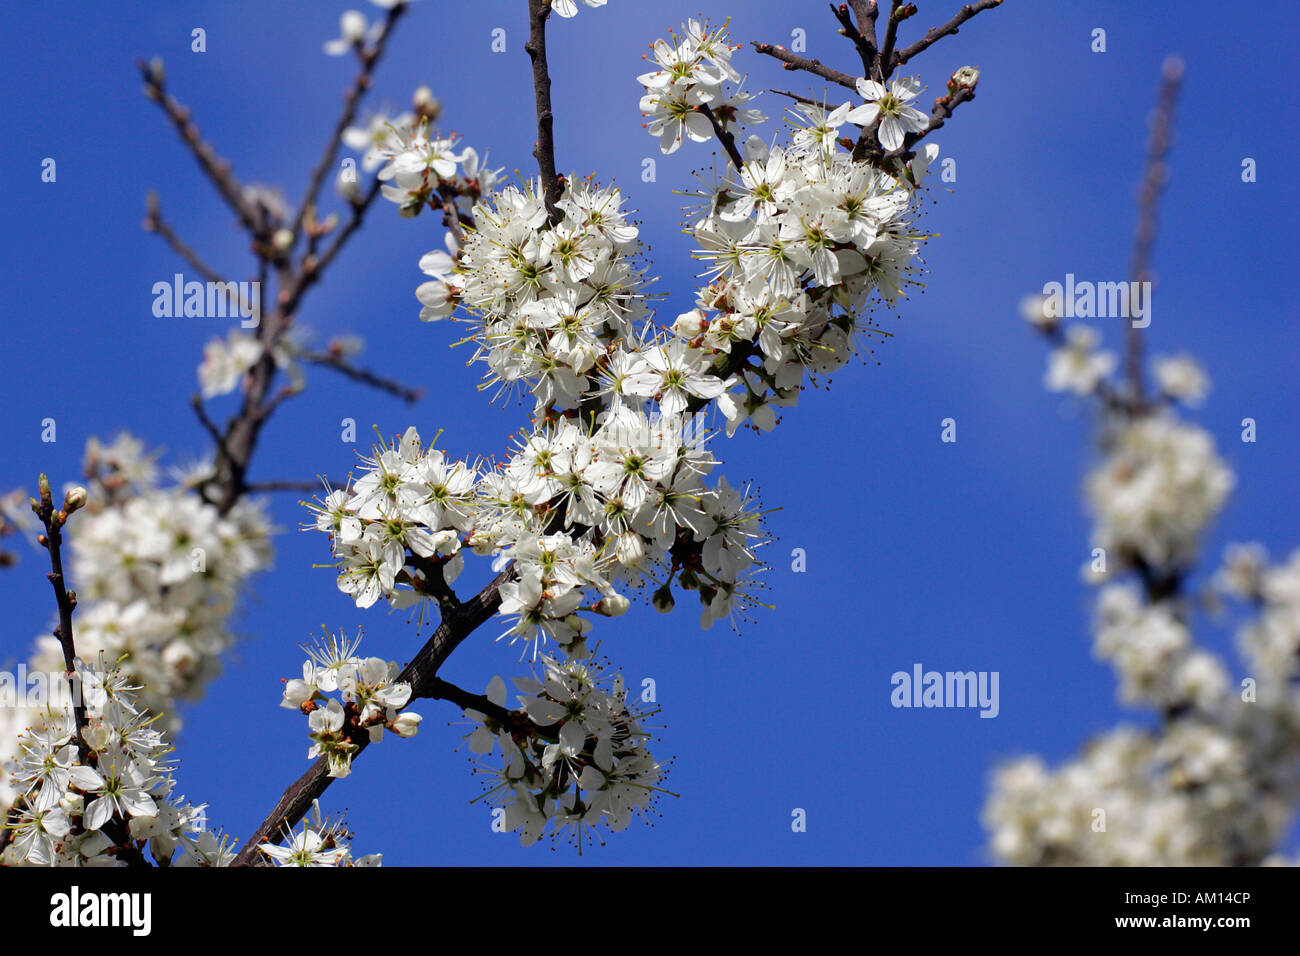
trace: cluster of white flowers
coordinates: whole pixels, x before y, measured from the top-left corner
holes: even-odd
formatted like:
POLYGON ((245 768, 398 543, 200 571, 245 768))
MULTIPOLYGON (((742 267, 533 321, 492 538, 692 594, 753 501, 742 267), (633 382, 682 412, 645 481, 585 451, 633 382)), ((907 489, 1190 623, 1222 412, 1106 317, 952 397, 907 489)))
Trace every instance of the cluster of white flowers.
POLYGON ((361 638, 351 641, 328 635, 324 641, 314 645, 303 645, 310 657, 304 662, 302 679, 286 680, 281 706, 309 714, 310 737, 314 742, 308 753, 309 760, 323 755, 329 763, 331 777, 345 777, 350 771, 351 757, 358 749, 357 738, 363 734, 372 744, 382 739, 385 729, 401 737, 415 736, 422 718, 417 712, 400 712, 411 699, 410 684, 396 680, 402 670, 396 663, 374 657, 362 658, 355 655, 361 638))
POLYGON ((136 851, 136 841, 147 841, 152 858, 180 865, 222 865, 232 858, 224 844, 206 831, 204 808, 172 796, 175 784, 166 735, 154 726, 156 721, 138 705, 133 688, 119 667, 107 668, 102 654, 97 672, 76 663, 87 720, 84 732, 85 752, 80 749, 72 707, 48 707, 40 714, 39 727, 27 728, 17 737, 18 753, 9 783, 18 796, 8 814, 13 838, 0 859, 2 864, 49 866, 126 866, 124 854, 136 851))
POLYGON ((413 426, 394 447, 377 446, 362 475, 349 489, 331 491, 316 508, 318 529, 329 533, 339 565, 339 587, 364 608, 385 597, 394 607, 407 607, 437 594, 430 575, 439 571, 450 585, 463 568, 462 544, 483 555, 495 555, 497 571, 513 561, 516 573, 501 589, 501 614, 516 619, 506 635, 538 646, 548 638, 578 656, 591 622, 576 613, 582 609, 606 616, 622 615, 629 603, 616 586, 640 587, 648 578, 658 585, 653 602, 663 611, 672 608, 671 581, 699 593, 703 607, 701 622, 705 627, 752 602, 746 587, 763 536, 751 501, 721 478, 714 488, 702 481, 717 462, 676 416, 657 421, 621 405, 591 434, 570 419, 559 419, 523 438, 507 464, 495 472, 448 460, 438 449, 424 449, 413 426))
MULTIPOLYGON (((442 135, 430 129, 431 119, 439 109, 426 88, 421 88, 416 99, 421 111, 417 114, 405 113, 391 119, 382 113, 372 117, 365 129, 352 128, 344 132, 344 142, 351 148, 364 152, 362 166, 367 172, 377 168, 382 197, 398 205, 401 216, 414 217, 426 207, 437 209, 449 204, 457 215, 465 215, 476 201, 500 182, 500 171, 486 168, 474 147, 462 146, 455 135, 442 135)), ((339 179, 338 188, 346 196, 355 196, 360 186, 353 174, 339 179)))
MULTIPOLYGON (((168 735, 158 725, 157 718, 144 709, 120 662, 109 667, 101 652, 96 670, 75 662, 80 695, 62 694, 58 705, 46 705, 35 724, 15 735, 19 754, 8 769, 6 784, 16 796, 4 817, 8 839, 0 855, 0 866, 126 866, 136 855, 160 865, 188 867, 227 867, 235 861, 235 844, 227 835, 209 829, 205 805, 193 805, 174 795, 176 784, 168 735), (84 704, 85 727, 79 736, 73 703, 84 704)), ((379 866, 382 859, 376 854, 353 861, 342 824, 321 821, 319 805, 314 803, 314 817, 282 847, 264 843, 260 849, 281 866, 379 866)), ((364 673, 353 685, 363 687, 359 697, 369 693, 364 673)), ((346 666, 334 669, 340 681, 346 681, 346 666)))
POLYGON ((1052 351, 1044 381, 1045 388, 1052 391, 1070 391, 1081 396, 1092 394, 1101 382, 1115 370, 1117 361, 1113 352, 1096 350, 1101 336, 1090 326, 1077 324, 1069 327, 1066 333, 1066 343, 1052 351))
POLYGON ((1193 561, 1202 530, 1216 517, 1234 484, 1233 474, 1216 454, 1212 437, 1202 429, 1178 420, 1170 414, 1153 414, 1122 425, 1112 437, 1103 461, 1088 477, 1086 485, 1087 498, 1096 520, 1095 543, 1123 560, 1138 558, 1150 565, 1178 567, 1193 561))
POLYGON ((1179 615, 1180 609, 1167 602, 1145 605, 1136 589, 1126 584, 1109 584, 1099 593, 1095 633, 1095 651, 1098 657, 1112 661, 1119 677, 1121 700, 1131 704, 1145 704, 1171 711, 1194 709, 1202 713, 1214 713, 1220 710, 1228 690, 1228 676, 1218 658, 1207 652, 1194 649, 1191 632, 1179 615))
POLYGON ((370 607, 383 596, 395 607, 408 607, 430 595, 429 568, 438 567, 447 583, 452 584, 463 566, 461 535, 470 532, 478 504, 477 492, 478 468, 447 460, 439 449, 425 449, 413 425, 395 446, 377 445, 373 457, 362 459, 367 471, 348 490, 334 489, 314 509, 317 514, 316 528, 329 533, 339 565, 339 587, 361 607, 370 607))
MULTIPOLYGON (((224 515, 185 486, 209 473, 201 466, 176 486, 160 487, 157 466, 140 441, 124 433, 107 446, 92 438, 87 445, 88 502, 69 537, 71 575, 79 594, 76 635, 78 653, 88 659, 102 653, 120 664, 125 681, 138 688, 142 706, 156 714, 159 728, 173 733, 181 726, 176 710, 179 701, 198 699, 220 670, 220 656, 236 642, 228 621, 244 581, 270 563, 270 523, 260 504, 242 500, 224 515)), ((45 714, 39 706, 0 708, 0 769, 16 756, 15 737, 24 727, 41 727, 45 714)), ((55 637, 41 636, 28 666, 30 672, 61 673, 64 669, 62 650, 55 637)), ((0 810, 15 798, 0 772, 0 810)))
MULTIPOLYGON (((593 663, 573 660, 563 663, 545 657, 543 679, 515 678, 519 705, 504 721, 472 709, 465 715, 481 725, 467 738, 472 752, 487 755, 499 748, 503 763, 477 768, 495 782, 483 796, 505 811, 504 823, 506 831, 520 830, 523 845, 534 844, 553 821, 555 835, 573 825, 580 845, 582 827, 603 827, 615 832, 625 829, 635 815, 647 813, 666 773, 645 748, 650 738, 640 723, 648 715, 630 712, 621 674, 607 682, 593 663)), ((499 675, 490 682, 486 695, 493 704, 505 708, 507 687, 499 675)))
POLYGON ((646 316, 641 290, 646 279, 635 261, 638 229, 628 221, 619 189, 570 181, 556 206, 562 217, 546 229, 548 213, 539 191, 530 181, 521 189, 509 185, 473 207, 474 229, 468 233, 457 260, 439 251, 424 256, 419 267, 433 278, 416 288, 423 321, 447 318, 460 305, 476 316, 476 358, 488 363, 491 381, 508 388, 521 382, 531 389, 539 411, 551 402, 574 408, 601 370, 617 362, 607 354, 615 343, 632 339, 636 324, 646 316))
MULTIPOLYGON (((1023 865, 1240 865, 1282 861, 1272 854, 1292 824, 1300 791, 1300 550, 1282 567, 1270 568, 1260 545, 1232 546, 1213 582, 1216 591, 1198 602, 1182 592, 1196 559, 1201 534, 1218 513, 1235 481, 1206 432, 1175 417, 1170 400, 1197 403, 1209 389, 1200 367, 1188 357, 1154 360, 1159 399, 1136 407, 1123 388, 1103 381, 1115 362, 1090 355, 1097 342, 1091 333, 1076 333, 1052 356, 1047 385, 1105 397, 1110 415, 1103 442, 1103 460, 1086 480, 1087 499, 1095 519, 1094 540, 1109 553, 1107 573, 1084 576, 1091 583, 1104 584, 1098 595, 1094 651, 1115 666, 1122 702, 1156 709, 1162 721, 1154 730, 1120 727, 1094 740, 1078 757, 1051 771, 1038 757, 1021 758, 999 769, 984 814, 993 853, 1004 862, 1023 865), (1240 599, 1259 612, 1239 633, 1249 676, 1235 688, 1222 657, 1197 644, 1191 625, 1199 608, 1219 606, 1219 593, 1240 599), (1124 571, 1135 571, 1142 588, 1111 580, 1124 571)), ((1024 308, 1027 319, 1060 346, 1059 324, 1040 319, 1040 300, 1030 299, 1024 308)))
POLYGON ((1031 866, 1054 865, 1091 866, 1219 865, 1258 861, 1276 841, 1293 811, 1283 800, 1262 795, 1249 774, 1243 743, 1204 722, 1182 721, 1162 737, 1133 728, 1121 727, 1092 741, 1082 755, 1053 772, 1037 757, 1022 758, 999 769, 984 817, 994 854, 1005 863, 1031 866))
POLYGON ((727 43, 726 25, 714 30, 692 18, 683 28, 682 35, 674 35, 672 44, 660 38, 651 47, 657 69, 639 76, 638 80, 646 90, 640 102, 640 109, 648 119, 646 126, 649 133, 659 139, 661 151, 666 154, 676 152, 685 136, 696 142, 704 142, 713 138, 715 131, 705 109, 712 113, 724 131, 736 124, 750 126, 762 123, 767 119, 760 111, 748 105, 751 96, 738 89, 727 91, 725 83, 741 83, 741 76, 731 64, 732 47, 727 43))

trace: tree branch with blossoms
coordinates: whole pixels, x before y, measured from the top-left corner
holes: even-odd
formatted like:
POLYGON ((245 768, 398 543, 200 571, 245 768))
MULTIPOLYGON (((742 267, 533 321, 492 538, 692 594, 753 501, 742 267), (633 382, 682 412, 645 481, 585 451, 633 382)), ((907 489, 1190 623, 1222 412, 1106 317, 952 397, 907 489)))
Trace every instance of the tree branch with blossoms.
MULTIPOLYGON (((538 179, 503 188, 482 168, 473 213, 443 219, 463 232, 419 263, 429 279, 417 289, 422 320, 465 320, 488 386, 533 397, 533 420, 502 467, 487 470, 424 446, 415 428, 376 447, 359 479, 311 506, 338 562, 338 586, 363 609, 383 598, 398 609, 437 604, 442 622, 414 659, 393 678, 403 704, 423 696, 451 699, 483 726, 470 737, 475 753, 500 749, 506 765, 490 794, 504 794, 508 825, 530 843, 547 827, 606 825, 621 828, 655 791, 662 769, 644 750, 645 736, 615 681, 606 692, 588 672, 586 639, 595 618, 619 616, 630 603, 619 586, 652 589, 651 604, 665 613, 674 607, 673 585, 700 593, 704 626, 754 605, 744 577, 763 538, 751 500, 721 479, 711 488, 703 479, 718 463, 702 443, 685 437, 683 416, 717 406, 728 420, 727 435, 747 421, 762 431, 777 424, 772 407, 794 405, 803 378, 841 366, 853 351, 859 316, 875 293, 890 306, 904 296, 910 260, 919 249, 900 217, 924 174, 909 170, 901 182, 841 151, 830 121, 797 130, 793 147, 751 148, 748 161, 736 145, 736 130, 765 119, 740 91, 725 32, 691 21, 673 41, 652 44, 656 69, 641 76, 648 130, 670 154, 686 139, 722 141, 735 173, 707 201, 695 234, 707 246, 721 237, 695 306, 663 332, 637 331, 649 314, 640 295, 639 247, 617 190, 558 174, 554 167, 553 116, 545 54, 546 3, 529 0, 531 54, 538 121, 538 179), (436 674, 453 649, 497 613, 514 622, 502 636, 534 650, 553 642, 568 660, 541 656, 551 684, 520 678, 522 713, 508 710, 499 676, 489 687, 490 708, 469 706, 472 695, 446 685, 436 674), (467 602, 451 589, 467 550, 495 557, 496 580, 467 602), (845 203, 828 211, 801 205, 796 185, 778 186, 783 174, 806 179, 832 161, 829 186, 845 203), (770 262, 756 240, 743 257, 729 252, 725 235, 737 223, 784 231, 770 262), (575 712, 563 695, 593 695, 605 717, 593 724, 567 722, 543 745, 559 714, 575 712), (905 201, 891 206, 862 204, 863 191, 891 193, 901 185, 905 201)), ((332 672, 364 666, 351 647, 340 649, 310 649, 302 680, 289 681, 284 704, 307 714, 320 759, 281 798, 241 851, 239 863, 261 863, 258 849, 290 827, 375 738, 359 736, 348 705, 323 704, 337 682, 332 672)), ((451 146, 395 143, 383 154, 394 186, 384 194, 407 214, 440 207, 437 187, 458 160, 451 146)))

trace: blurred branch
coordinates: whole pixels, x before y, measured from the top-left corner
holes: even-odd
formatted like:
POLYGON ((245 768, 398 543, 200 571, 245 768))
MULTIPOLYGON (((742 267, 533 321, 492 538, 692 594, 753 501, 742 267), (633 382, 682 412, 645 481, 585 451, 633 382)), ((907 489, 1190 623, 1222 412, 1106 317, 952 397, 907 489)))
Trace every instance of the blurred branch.
POLYGON ((146 202, 146 216, 142 224, 145 230, 159 235, 176 253, 193 267, 208 282, 225 284, 227 280, 206 264, 189 245, 183 242, 175 232, 161 217, 157 193, 149 192, 146 202))
MULTIPOLYGON (((1133 252, 1130 267, 1130 275, 1133 282, 1152 282, 1151 263, 1157 231, 1157 212, 1160 197, 1168 178, 1167 158, 1172 144, 1173 116, 1185 66, 1180 58, 1171 55, 1163 62, 1161 84, 1156 106, 1149 120, 1150 130, 1144 175, 1137 194, 1137 219, 1133 252)), ((1145 387, 1142 366, 1142 332, 1130 319, 1126 326, 1125 349, 1125 376, 1134 412, 1145 407, 1145 387)))
POLYGON ((362 67, 353 84, 345 93, 343 107, 336 121, 330 138, 320 159, 310 175, 308 185, 299 204, 291 228, 296 239, 300 232, 308 210, 314 206, 326 176, 333 163, 344 132, 354 122, 358 106, 364 94, 368 91, 375 68, 383 55, 394 25, 407 8, 404 3, 389 8, 382 32, 371 49, 357 51, 362 67))
POLYGON ((352 365, 341 353, 331 350, 325 351, 303 351, 298 353, 298 357, 307 363, 333 369, 347 377, 395 395, 409 404, 418 401, 423 394, 423 389, 410 387, 392 379, 382 377, 368 370, 352 365))
POLYGON ((200 131, 191 118, 191 111, 166 92, 164 74, 161 64, 150 64, 140 60, 136 62, 144 79, 146 96, 158 104, 172 123, 183 141, 218 192, 235 213, 247 231, 256 239, 265 239, 267 227, 264 218, 251 202, 245 197, 243 187, 235 177, 228 161, 218 156, 212 146, 203 140, 200 131))
POLYGON ((736 145, 733 134, 724 127, 710 107, 706 104, 702 104, 697 108, 709 121, 719 141, 724 148, 735 170, 739 173, 744 168, 744 160, 736 145))

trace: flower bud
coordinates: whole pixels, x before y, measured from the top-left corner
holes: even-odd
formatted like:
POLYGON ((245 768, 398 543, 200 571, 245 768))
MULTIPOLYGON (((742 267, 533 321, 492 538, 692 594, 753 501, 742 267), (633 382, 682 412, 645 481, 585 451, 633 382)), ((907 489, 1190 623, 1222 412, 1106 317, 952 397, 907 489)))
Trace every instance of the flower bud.
POLYGON ((413 96, 413 109, 420 116, 432 122, 436 121, 441 111, 441 104, 433 94, 431 90, 426 84, 416 89, 413 96))
POLYGON ((292 231, 287 228, 281 228, 274 233, 272 239, 272 244, 275 249, 280 252, 284 252, 291 248, 294 242, 294 235, 292 231))
POLYGON ((974 90, 979 80, 980 72, 976 67, 966 66, 954 72, 949 80, 948 87, 949 93, 954 93, 961 89, 974 90))
POLYGON ((706 327, 708 323, 700 309, 696 308, 678 316, 673 327, 676 334, 683 339, 691 339, 701 334, 706 327))
POLYGON ((69 791, 64 793, 59 802, 59 806, 67 815, 79 815, 83 812, 84 804, 84 799, 82 795, 73 791, 69 791))
POLYGON ((83 487, 79 486, 75 486, 65 493, 65 501, 63 506, 63 510, 70 514, 86 505, 88 498, 88 491, 83 487))
POLYGON ((655 609, 661 613, 668 613, 672 611, 675 606, 675 601, 669 584, 666 584, 654 591, 651 597, 651 602, 655 609))
POLYGON ((630 600, 622 595, 612 592, 603 597, 593 608, 596 612, 608 617, 615 617, 620 616, 626 612, 630 606, 630 600))
POLYGON ((416 735, 422 716, 411 712, 402 712, 390 725, 390 729, 399 736, 406 738, 416 735))

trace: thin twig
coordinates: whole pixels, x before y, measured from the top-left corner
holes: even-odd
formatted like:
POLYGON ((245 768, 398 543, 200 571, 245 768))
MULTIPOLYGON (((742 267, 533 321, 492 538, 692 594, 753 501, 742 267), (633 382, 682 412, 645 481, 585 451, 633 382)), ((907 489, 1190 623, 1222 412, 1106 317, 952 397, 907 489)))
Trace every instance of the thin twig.
POLYGON ((824 101, 802 95, 793 92, 773 89, 769 92, 779 95, 787 97, 799 103, 808 105, 817 106, 825 110, 829 111, 834 108, 824 101))
POLYGON ((869 75, 875 60, 876 51, 874 35, 870 38, 863 35, 854 21, 847 4, 836 5, 831 2, 830 7, 833 14, 841 25, 841 33, 853 42, 858 53, 862 64, 864 77, 869 75))
POLYGON ((76 666, 77 659, 72 617, 77 602, 76 593, 67 589, 61 554, 62 529, 72 511, 84 504, 84 500, 79 504, 66 497, 63 509, 54 510, 48 479, 43 473, 40 477, 40 501, 32 506, 46 531, 37 540, 48 552, 51 570, 47 577, 54 590, 60 620, 53 632, 61 647, 65 665, 65 676, 71 687, 77 740, 81 761, 85 762, 90 752, 84 732, 88 722, 76 666))
POLYGON ((887 22, 885 36, 878 53, 876 67, 879 81, 884 83, 892 73, 895 47, 899 23, 918 12, 916 6, 910 3, 904 3, 900 0, 891 0, 891 7, 887 22))

